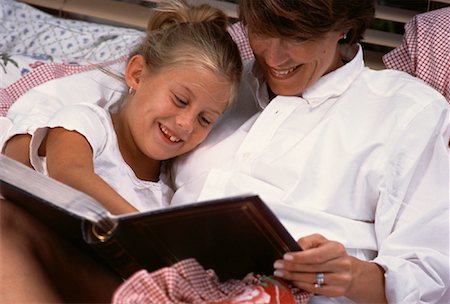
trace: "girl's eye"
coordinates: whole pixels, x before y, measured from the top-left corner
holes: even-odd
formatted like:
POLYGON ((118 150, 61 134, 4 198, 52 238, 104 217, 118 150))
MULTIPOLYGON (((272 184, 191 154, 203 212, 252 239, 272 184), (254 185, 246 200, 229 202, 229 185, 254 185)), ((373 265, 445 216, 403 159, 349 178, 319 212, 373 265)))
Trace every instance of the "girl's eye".
POLYGON ((209 126, 212 122, 211 120, 204 116, 199 116, 199 121, 201 125, 205 127, 209 126))
POLYGON ((188 105, 188 102, 178 96, 175 95, 174 100, 176 105, 177 104, 179 106, 185 107, 184 106, 188 105))

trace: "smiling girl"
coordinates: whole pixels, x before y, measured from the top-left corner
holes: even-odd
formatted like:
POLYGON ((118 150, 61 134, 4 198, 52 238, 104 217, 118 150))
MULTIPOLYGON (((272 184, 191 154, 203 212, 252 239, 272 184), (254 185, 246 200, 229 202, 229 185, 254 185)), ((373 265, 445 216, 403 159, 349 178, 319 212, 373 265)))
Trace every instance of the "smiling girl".
POLYGON ((192 150, 205 139, 214 123, 233 101, 237 93, 242 66, 238 49, 226 31, 227 19, 222 12, 209 6, 189 6, 184 2, 173 2, 160 5, 150 20, 147 36, 143 42, 131 55, 125 71, 125 81, 129 91, 123 95, 119 110, 110 112, 88 100, 82 104, 66 106, 56 112, 44 127, 37 129, 32 138, 30 160, 35 169, 90 195, 105 206, 112 213, 119 214, 165 207, 169 203, 172 193, 164 167, 162 162, 192 150))

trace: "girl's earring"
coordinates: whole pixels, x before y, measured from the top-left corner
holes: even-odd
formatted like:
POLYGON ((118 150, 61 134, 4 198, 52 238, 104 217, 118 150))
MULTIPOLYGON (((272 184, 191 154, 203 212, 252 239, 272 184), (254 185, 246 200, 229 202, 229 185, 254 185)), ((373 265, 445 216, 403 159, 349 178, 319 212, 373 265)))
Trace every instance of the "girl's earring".
POLYGON ((129 87, 128 94, 130 95, 134 95, 136 91, 135 90, 133 87, 129 87))
POLYGON ((347 32, 344 34, 342 39, 345 40, 347 39, 347 32))

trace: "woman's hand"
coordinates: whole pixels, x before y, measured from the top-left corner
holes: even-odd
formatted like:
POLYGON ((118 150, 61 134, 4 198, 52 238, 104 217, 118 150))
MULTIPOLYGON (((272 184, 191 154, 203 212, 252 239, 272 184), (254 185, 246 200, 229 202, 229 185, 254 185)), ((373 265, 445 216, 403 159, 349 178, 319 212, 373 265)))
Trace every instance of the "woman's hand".
POLYGON ((275 269, 275 275, 291 282, 297 287, 306 291, 316 294, 332 297, 344 296, 358 302, 382 303, 386 303, 384 291, 384 271, 375 263, 363 261, 348 255, 344 247, 341 243, 329 240, 319 234, 315 234, 301 238, 298 242, 303 251, 286 253, 282 260, 277 260, 274 265, 275 269), (318 282, 320 273, 323 273, 323 282, 318 282))

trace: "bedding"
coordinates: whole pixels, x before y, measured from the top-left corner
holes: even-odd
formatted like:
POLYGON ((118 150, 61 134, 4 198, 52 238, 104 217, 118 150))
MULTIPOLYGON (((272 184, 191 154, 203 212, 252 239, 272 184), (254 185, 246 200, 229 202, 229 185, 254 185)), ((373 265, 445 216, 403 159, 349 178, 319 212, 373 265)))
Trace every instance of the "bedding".
MULTIPOLYGON (((29 5, 12 0, 1 0, 0 15, 0 117, 4 116, 14 101, 31 88, 49 80, 96 68, 100 64, 104 66, 125 61, 132 48, 138 44, 145 35, 143 31, 127 28, 89 22, 76 20, 63 19, 43 12, 29 5)), ((244 28, 238 22, 229 28, 230 34, 238 45, 243 61, 253 59, 253 54, 247 40, 244 28)))
POLYGON ((138 44, 146 33, 138 30, 76 20, 62 19, 43 12, 29 5, 11 0, 2 0, 0 10, 0 116, 4 116, 12 103, 30 88, 46 81, 97 67, 96 63, 108 64, 115 61, 124 61, 131 48, 138 44))
POLYGON ((131 46, 135 45, 144 36, 144 32, 138 30, 76 20, 63 19, 50 15, 28 5, 11 0, 2 0, 0 15, 0 53, 19 54, 34 57, 38 59, 50 61, 58 60, 58 61, 82 63, 96 63, 116 58, 128 53, 131 46))

